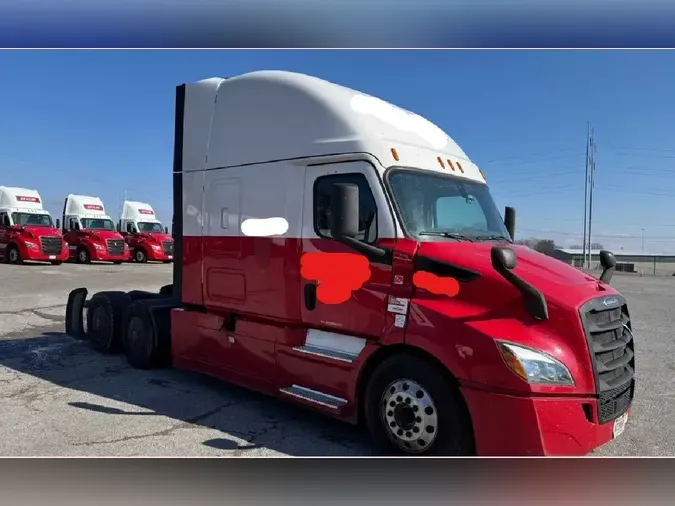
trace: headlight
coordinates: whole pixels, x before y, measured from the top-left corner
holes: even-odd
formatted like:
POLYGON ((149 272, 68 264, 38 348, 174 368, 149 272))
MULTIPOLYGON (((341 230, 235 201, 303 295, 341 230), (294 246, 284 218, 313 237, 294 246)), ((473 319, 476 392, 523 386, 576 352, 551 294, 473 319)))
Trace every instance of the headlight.
POLYGON ((498 348, 505 362, 509 369, 524 380, 531 384, 546 385, 574 386, 574 382, 570 373, 566 366, 556 359, 545 353, 540 351, 514 344, 501 341, 497 341, 498 348))
POLYGON ((27 248, 32 249, 37 249, 38 246, 34 243, 26 241, 25 244, 27 248))
POLYGON ((157 245, 153 245, 151 246, 154 251, 161 251, 161 247, 157 245))
POLYGON ((93 243, 93 245, 95 249, 100 251, 105 250, 105 247, 102 245, 95 243, 93 243))

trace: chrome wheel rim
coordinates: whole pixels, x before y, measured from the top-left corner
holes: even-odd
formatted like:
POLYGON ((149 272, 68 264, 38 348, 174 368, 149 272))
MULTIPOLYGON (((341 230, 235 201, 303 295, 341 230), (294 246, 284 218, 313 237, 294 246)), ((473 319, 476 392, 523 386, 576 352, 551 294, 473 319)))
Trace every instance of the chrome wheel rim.
POLYGON ((79 256, 81 261, 84 262, 87 260, 87 253, 84 251, 80 251, 79 256))
POLYGON ((10 263, 11 262, 15 263, 18 259, 18 252, 16 249, 12 249, 9 254, 10 263))
POLYGON ((416 382, 405 379, 400 379, 391 383, 384 392, 381 403, 381 416, 388 436, 395 445, 407 453, 421 453, 431 446, 437 435, 438 429, 438 416, 436 407, 428 391, 416 382))

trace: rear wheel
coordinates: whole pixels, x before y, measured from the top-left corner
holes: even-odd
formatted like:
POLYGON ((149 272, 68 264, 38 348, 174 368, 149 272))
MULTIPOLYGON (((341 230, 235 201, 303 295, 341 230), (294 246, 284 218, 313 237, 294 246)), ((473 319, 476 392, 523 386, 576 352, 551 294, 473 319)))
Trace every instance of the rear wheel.
POLYGON ((10 264, 14 264, 15 265, 23 263, 20 253, 18 249, 15 245, 11 245, 6 249, 5 256, 5 261, 10 264))
POLYGON ((79 263, 83 264, 87 264, 91 261, 89 252, 86 248, 82 247, 77 251, 76 258, 76 262, 79 263))
MULTIPOLYGON (((131 304, 126 312, 123 343, 125 353, 129 362, 133 367, 141 369, 148 369, 166 366, 170 360, 169 340, 170 340, 168 324, 157 326, 157 322, 162 323, 164 317, 154 318, 150 311, 155 300, 137 300, 131 304)), ((156 311, 169 310, 169 308, 155 308, 156 311)))
POLYGON ((386 454, 429 455, 443 455, 460 456, 473 454, 473 437, 469 419, 458 389, 448 381, 436 367, 418 358, 406 355, 397 355, 386 360, 376 369, 367 385, 365 395, 365 419, 370 433, 379 451, 386 454))
POLYGON ((96 293, 89 302, 87 313, 87 336, 96 350, 102 353, 110 354, 118 351, 121 346, 123 327, 123 315, 131 300, 125 292, 118 292, 111 291, 96 293))
POLYGON ((147 256, 144 250, 140 248, 139 248, 134 251, 134 258, 135 262, 140 263, 146 263, 147 261, 147 256))

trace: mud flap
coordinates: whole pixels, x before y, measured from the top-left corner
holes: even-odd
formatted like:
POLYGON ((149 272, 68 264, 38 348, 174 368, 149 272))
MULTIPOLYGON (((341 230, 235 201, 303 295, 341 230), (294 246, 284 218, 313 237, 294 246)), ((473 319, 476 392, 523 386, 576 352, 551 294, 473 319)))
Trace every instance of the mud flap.
POLYGON ((65 332, 73 338, 81 340, 86 339, 86 330, 84 324, 84 310, 86 306, 86 298, 89 291, 85 288, 79 288, 70 292, 66 306, 65 323, 65 332))

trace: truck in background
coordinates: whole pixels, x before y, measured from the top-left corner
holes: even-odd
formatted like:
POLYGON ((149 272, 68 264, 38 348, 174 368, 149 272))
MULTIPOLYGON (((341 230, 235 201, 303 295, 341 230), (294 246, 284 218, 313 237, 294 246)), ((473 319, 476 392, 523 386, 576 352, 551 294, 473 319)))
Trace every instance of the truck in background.
POLYGON ((132 201, 124 201, 121 218, 118 224, 118 230, 124 238, 129 247, 132 260, 139 263, 144 263, 148 261, 155 261, 169 263, 173 260, 174 241, 168 230, 157 218, 153 208, 147 203, 132 201))
POLYGON ((86 287, 71 291, 66 308, 66 332, 107 353, 122 349, 133 367, 148 368, 169 365, 201 372, 365 426, 382 452, 415 455, 583 455, 621 435, 626 426, 635 388, 633 330, 627 302, 609 283, 616 261, 608 251, 600 254, 604 272, 598 280, 560 261, 513 243, 516 211, 498 212, 483 173, 448 135, 426 119, 371 96, 302 74, 264 70, 228 79, 214 78, 177 87, 173 178, 175 258, 172 283, 157 292, 97 292, 89 300, 86 287))
POLYGON ((26 261, 49 262, 54 265, 58 265, 68 259, 68 249, 58 225, 58 219, 56 226, 49 213, 43 209, 41 196, 36 190, 16 187, 0 186, 0 253, 5 263, 18 264, 26 261))
POLYGON ((79 263, 89 263, 93 261, 111 262, 118 265, 130 259, 130 251, 124 239, 117 230, 112 219, 107 215, 102 201, 97 197, 69 194, 65 199, 63 211, 63 234, 69 249, 69 258, 79 263))

